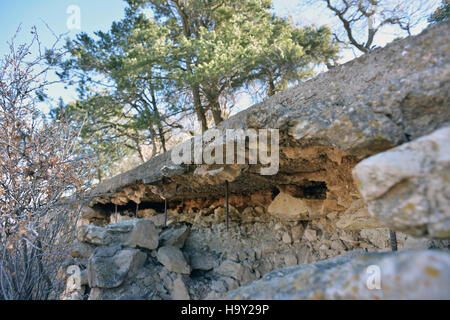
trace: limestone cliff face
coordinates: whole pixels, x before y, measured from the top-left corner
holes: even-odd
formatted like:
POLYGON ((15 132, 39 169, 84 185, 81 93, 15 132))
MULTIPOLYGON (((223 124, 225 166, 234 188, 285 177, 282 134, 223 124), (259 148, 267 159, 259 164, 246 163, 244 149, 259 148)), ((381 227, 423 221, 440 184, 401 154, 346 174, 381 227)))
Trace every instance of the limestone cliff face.
MULTIPOLYGON (((342 255, 351 250, 389 251, 388 228, 401 231, 398 235, 399 248, 414 248, 447 247, 450 233, 450 200, 449 196, 450 158, 450 109, 449 86, 450 75, 449 22, 430 27, 420 35, 390 44, 272 97, 224 121, 219 127, 221 137, 202 145, 207 149, 218 145, 227 148, 227 129, 279 129, 279 171, 274 175, 261 175, 262 164, 248 164, 252 143, 247 144, 246 162, 242 164, 200 164, 178 165, 172 162, 172 150, 156 157, 144 164, 99 185, 92 193, 93 199, 83 211, 83 221, 74 255, 86 260, 91 298, 109 298, 126 297, 131 291, 142 298, 203 298, 217 296, 262 277, 274 270, 288 266, 306 264, 342 255), (224 228, 226 180, 229 184, 230 230, 224 228), (103 270, 120 263, 113 279, 103 277, 103 270), (169 200, 168 229, 163 224, 164 198, 169 200), (439 242, 424 239, 415 241, 410 235, 444 240, 439 242), (153 227, 138 221, 151 221, 153 227)), ((433 268, 441 272, 436 279, 449 287, 448 253, 443 252, 432 257, 440 261, 433 268)), ((429 255, 425 253, 399 255, 398 260, 422 261, 429 255)), ((286 297, 311 298, 310 291, 295 291, 295 283, 286 297)), ((395 266, 396 254, 386 257, 374 256, 381 264, 395 266)), ((346 269, 360 272, 366 263, 346 262, 346 269)), ((240 292, 248 298, 258 298, 256 286, 240 292)), ((450 298, 438 285, 434 296, 450 298)), ((356 294, 339 297, 374 297, 369 294, 356 294)), ((295 273, 310 272, 306 267, 290 270, 295 273)), ((282 297, 274 291, 263 297, 282 297)), ((399 283, 400 287, 409 285, 409 279, 399 283)), ((383 297, 399 297, 399 291, 383 297)), ((325 285, 329 278, 317 278, 325 285)), ((239 291, 228 297, 240 296, 239 291)), ((326 293, 324 297, 333 298, 332 294, 326 293)))

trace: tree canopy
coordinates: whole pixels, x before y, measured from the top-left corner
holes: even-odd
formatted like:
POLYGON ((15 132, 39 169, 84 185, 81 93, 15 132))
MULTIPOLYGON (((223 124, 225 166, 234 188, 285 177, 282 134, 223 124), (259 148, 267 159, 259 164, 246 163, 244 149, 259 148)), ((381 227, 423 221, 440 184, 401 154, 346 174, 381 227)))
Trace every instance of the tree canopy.
POLYGON ((333 23, 333 36, 339 43, 351 45, 362 53, 367 53, 375 48, 376 36, 384 29, 390 29, 395 30, 400 34, 411 35, 411 31, 421 22, 425 20, 436 1, 434 0, 427 1, 415 0, 299 0, 303 8, 309 8, 313 6, 318 10, 325 9, 334 17, 335 23, 333 23))
POLYGON ((441 6, 438 8, 436 10, 429 18, 429 22, 434 23, 438 23, 443 21, 447 21, 450 15, 450 1, 448 0, 442 0, 441 6))
POLYGON ((313 75, 314 66, 321 63, 329 64, 337 59, 338 47, 328 27, 297 27, 290 20, 277 17, 270 10, 272 4, 270 0, 245 0, 241 1, 223 0, 127 0, 126 16, 120 21, 114 22, 108 32, 98 32, 92 37, 84 33, 77 35, 76 39, 68 41, 66 46, 71 54, 71 58, 59 62, 61 69, 60 76, 78 83, 79 100, 67 106, 58 107, 79 120, 86 118, 83 138, 91 151, 99 157, 106 156, 110 159, 116 159, 128 153, 138 154, 141 161, 147 160, 143 148, 151 148, 150 156, 166 151, 173 138, 183 129, 185 118, 194 115, 201 124, 203 130, 213 125, 218 125, 227 117, 239 90, 252 84, 261 85, 268 96, 285 89, 290 84, 300 81, 313 75))

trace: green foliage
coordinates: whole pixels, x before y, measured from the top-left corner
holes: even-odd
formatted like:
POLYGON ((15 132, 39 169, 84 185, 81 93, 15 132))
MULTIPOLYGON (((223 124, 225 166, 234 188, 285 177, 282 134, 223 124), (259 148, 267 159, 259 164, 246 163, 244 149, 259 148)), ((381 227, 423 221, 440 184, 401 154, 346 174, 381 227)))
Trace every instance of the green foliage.
POLYGON ((442 3, 440 7, 436 9, 436 10, 430 17, 428 21, 433 24, 438 23, 443 21, 447 21, 450 15, 450 1, 448 0, 442 0, 442 3))
POLYGON ((138 134, 130 125, 121 120, 122 117, 120 104, 116 101, 114 101, 114 97, 106 94, 97 94, 81 100, 65 105, 61 101, 57 108, 53 109, 51 114, 54 119, 58 119, 63 118, 70 122, 72 127, 81 129, 78 143, 83 151, 89 158, 93 160, 92 165, 94 172, 96 178, 100 181, 114 173, 115 169, 115 163, 124 158, 133 154, 134 148, 129 146, 129 136, 138 134))
POLYGON ((313 65, 334 61, 337 57, 338 46, 331 39, 331 32, 328 27, 315 28, 311 27, 301 28, 294 26, 290 21, 275 17, 270 11, 272 2, 268 0, 245 0, 241 1, 225 0, 127 0, 128 6, 123 20, 113 23, 109 32, 95 32, 95 38, 82 33, 66 45, 73 57, 61 63, 61 77, 70 79, 78 78, 80 101, 65 108, 67 112, 74 114, 80 119, 87 116, 86 127, 83 135, 95 152, 114 160, 128 152, 136 152, 141 155, 144 144, 152 147, 152 155, 166 150, 172 134, 182 127, 182 118, 195 113, 204 130, 213 122, 218 125, 226 115, 226 110, 239 89, 255 82, 263 85, 270 96, 291 84, 313 75, 313 65), (152 11, 151 17, 143 13, 152 11))

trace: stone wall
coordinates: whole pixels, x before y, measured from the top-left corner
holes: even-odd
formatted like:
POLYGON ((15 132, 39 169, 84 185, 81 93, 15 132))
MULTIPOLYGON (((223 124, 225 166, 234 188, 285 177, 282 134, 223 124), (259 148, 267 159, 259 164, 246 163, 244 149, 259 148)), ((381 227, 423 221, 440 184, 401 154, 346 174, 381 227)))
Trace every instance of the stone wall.
MULTIPOLYGON (((272 271, 296 265, 303 265, 342 255, 354 250, 361 254, 365 252, 390 251, 389 234, 388 229, 366 229, 354 231, 337 230, 329 232, 319 228, 313 222, 288 222, 274 219, 267 213, 258 216, 254 213, 254 220, 248 218, 253 207, 248 207, 242 214, 235 208, 231 208, 232 216, 229 230, 226 229, 222 213, 207 220, 187 222, 191 215, 169 215, 169 227, 163 227, 163 214, 158 214, 145 218, 132 218, 103 226, 86 225, 79 228, 78 239, 72 250, 72 259, 70 263, 80 268, 83 280, 78 288, 69 288, 65 294, 65 298, 114 299, 201 299, 218 297, 229 291, 261 278, 272 271)), ((397 233, 399 249, 436 247, 436 243, 423 239, 419 241, 404 234, 397 233)), ((219 207, 215 212, 222 212, 224 207, 219 207)))

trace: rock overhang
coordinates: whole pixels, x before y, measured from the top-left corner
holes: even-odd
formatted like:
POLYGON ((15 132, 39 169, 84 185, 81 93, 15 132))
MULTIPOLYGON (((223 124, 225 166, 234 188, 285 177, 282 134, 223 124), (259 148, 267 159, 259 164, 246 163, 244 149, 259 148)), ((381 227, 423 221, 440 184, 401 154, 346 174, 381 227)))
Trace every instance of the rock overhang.
POLYGON ((98 185, 92 192, 94 199, 89 206, 98 208, 106 204, 126 205, 132 203, 163 203, 165 198, 175 202, 200 198, 223 198, 225 191, 225 181, 229 182, 229 193, 244 195, 263 191, 276 193, 281 191, 293 196, 333 201, 339 206, 346 208, 361 197, 350 173, 355 165, 363 159, 429 133, 450 121, 449 94, 448 86, 450 71, 448 23, 442 23, 425 30, 422 34, 393 43, 333 69, 299 85, 269 98, 229 118, 217 127, 223 138, 228 129, 279 129, 279 172, 271 176, 260 175, 261 164, 236 164, 214 165, 196 164, 178 165, 172 161, 172 150, 157 156, 145 163, 98 185))

